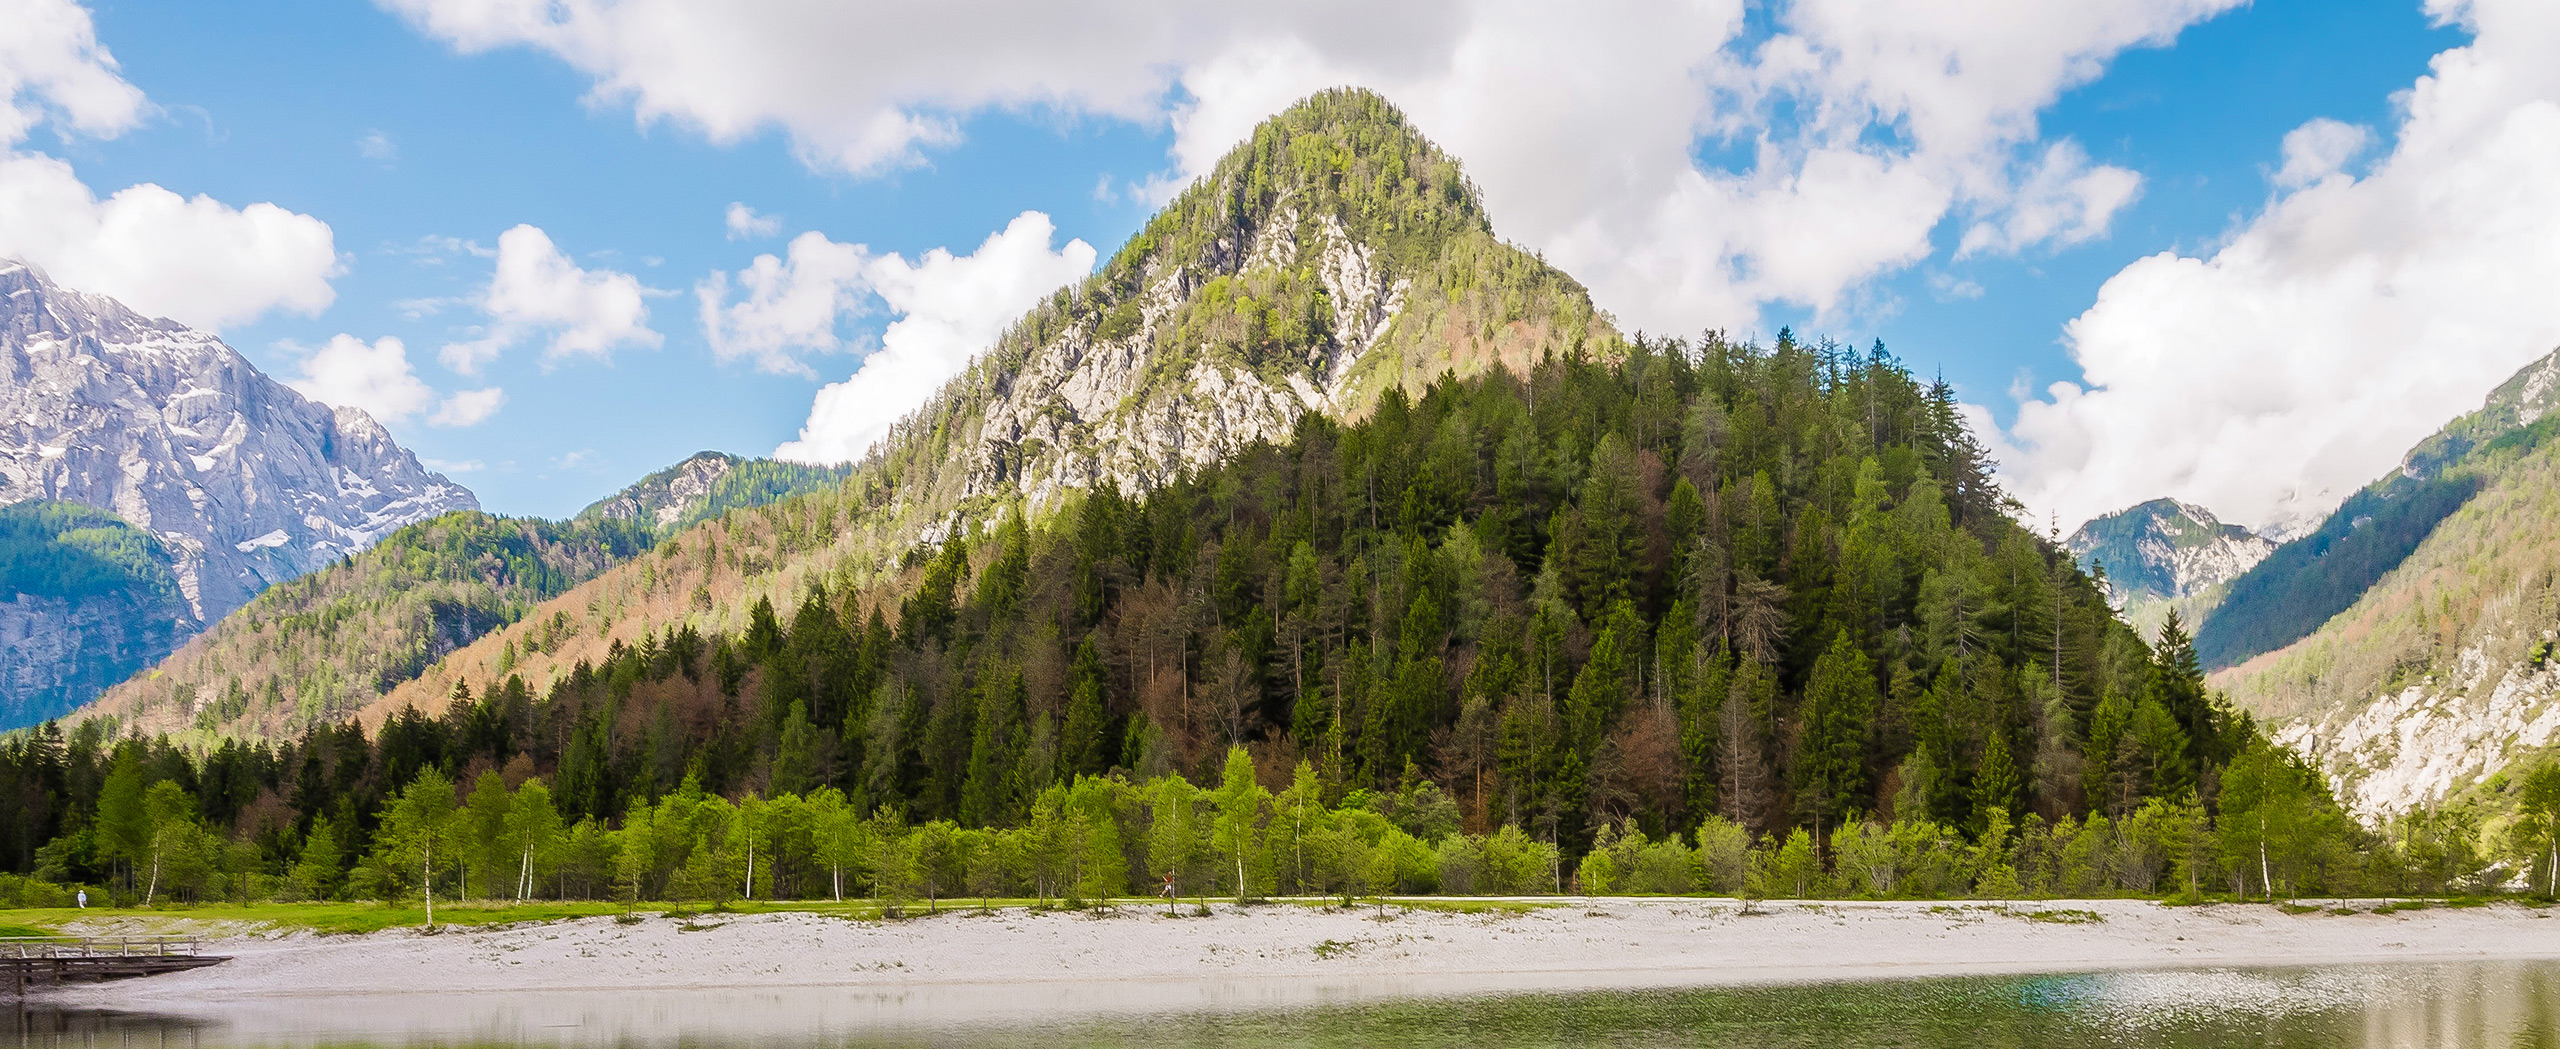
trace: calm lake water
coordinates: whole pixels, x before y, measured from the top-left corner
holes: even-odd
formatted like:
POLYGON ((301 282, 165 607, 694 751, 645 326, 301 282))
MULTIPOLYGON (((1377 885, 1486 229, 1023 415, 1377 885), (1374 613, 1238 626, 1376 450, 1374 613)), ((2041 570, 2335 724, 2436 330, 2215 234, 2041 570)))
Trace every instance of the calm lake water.
POLYGON ((98 1010, 28 1009, 17 1014, 21 1044, 103 1046, 485 1046, 1116 1047, 1395 1046, 1506 1049, 1558 1046, 1864 1049, 1871 1047, 2401 1047, 2560 1047, 2560 962, 2187 970, 1719 987, 1396 997, 1393 989, 1346 987, 1270 996, 1244 986, 1155 1011, 1127 987, 1094 991, 1100 1005, 1065 1009, 1074 1018, 1039 1020, 1005 989, 828 990, 308 999, 206 1004, 181 1016, 98 1010))

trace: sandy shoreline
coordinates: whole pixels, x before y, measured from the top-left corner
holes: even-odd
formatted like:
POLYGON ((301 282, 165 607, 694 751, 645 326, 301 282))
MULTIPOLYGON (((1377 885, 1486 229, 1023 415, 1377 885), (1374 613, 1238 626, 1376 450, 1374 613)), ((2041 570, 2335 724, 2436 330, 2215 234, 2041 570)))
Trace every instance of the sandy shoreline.
POLYGON ((2373 914, 2287 914, 2260 904, 2170 908, 2136 900, 2010 904, 1772 903, 1749 915, 1731 900, 1601 899, 1519 913, 1479 914, 1267 905, 1175 919, 1154 908, 1104 916, 1007 910, 878 923, 807 914, 589 919, 509 928, 324 936, 307 933, 236 935, 206 945, 234 960, 205 970, 58 992, 58 1004, 150 1012, 251 1029, 385 1033, 626 1024, 654 1015, 652 1031, 707 1024, 734 1034, 741 1018, 795 1031, 1167 1010, 1280 1008, 1397 996, 2177 967, 2276 966, 2319 963, 2560 958, 2560 910, 2502 906, 2373 914), (2094 911, 2103 921, 2033 921, 2031 912, 2094 911))

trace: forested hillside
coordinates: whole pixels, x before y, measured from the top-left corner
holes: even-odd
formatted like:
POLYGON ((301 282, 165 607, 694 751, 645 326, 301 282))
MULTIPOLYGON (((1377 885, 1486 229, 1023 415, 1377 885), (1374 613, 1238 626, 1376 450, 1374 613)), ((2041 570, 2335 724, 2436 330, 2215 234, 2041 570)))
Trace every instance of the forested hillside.
POLYGON ((538 689, 622 645, 676 630, 740 633, 759 600, 791 607, 813 580, 839 592, 897 576, 913 547, 971 527, 990 528, 1015 509, 1043 521, 1080 493, 1108 484, 1133 497, 1229 459, 1257 442, 1285 440, 1305 413, 1355 419, 1391 388, 1413 395, 1443 372, 1469 376, 1500 365, 1523 370, 1548 357, 1615 358, 1621 339, 1575 280, 1497 238, 1461 168, 1374 93, 1342 89, 1318 94, 1273 117, 1158 214, 1090 279, 1060 291, 1025 316, 961 376, 896 426, 838 487, 704 524, 686 538, 691 557, 668 556, 622 568, 555 602, 531 623, 462 650, 366 713, 370 724, 406 703, 436 712, 455 683, 489 680, 504 659, 538 689))
MULTIPOLYGON (((2412 450, 2402 468, 2349 501, 2315 536, 2283 547, 2260 570, 2286 561, 2302 570, 2270 579, 2344 603, 2308 635, 2217 675, 2234 699, 2319 763, 2357 814, 2372 820, 2428 809, 2496 831, 2517 807, 2513 792, 2528 769, 2513 766, 2560 736, 2560 669, 2547 657, 2560 628, 2560 447, 2549 438, 2560 426, 2560 353, 2530 364, 2490 394, 2480 410, 2462 417, 2412 450), (2478 805, 2446 805, 2452 795, 2464 795, 2478 805)), ((2198 634, 2199 649, 2224 615, 2240 615, 2242 606, 2228 605, 2198 634)))
POLYGON ((2527 366, 2487 396, 2482 408, 2455 420, 2410 450, 2400 467, 2349 498, 2312 533, 2286 543, 2233 582, 2221 605, 2197 632, 2197 649, 2210 668, 2228 667, 2295 643, 2355 604, 2426 542, 2444 520, 2468 503, 2520 457, 2543 445, 2560 424, 2550 412, 2560 405, 2560 352, 2527 366))
MULTIPOLYGON (((1923 387, 1886 356, 1801 345, 1782 334, 1775 347, 1639 342, 1621 364, 1568 359, 1383 395, 1374 413, 1348 425, 1305 414, 1291 435, 1132 500, 1106 484, 1037 528, 1019 516, 918 551, 901 580, 852 591, 810 580, 794 603, 756 606, 738 633, 656 632, 535 690, 519 672, 464 683, 441 718, 402 710, 369 739, 357 726, 318 727, 283 745, 227 744, 199 765, 161 744, 42 732, 0 748, 0 784, 30 803, 0 817, 0 858, 52 878, 109 882, 178 842, 195 841, 188 892, 411 893, 439 854, 483 894, 722 898, 727 894, 1114 895, 1166 865, 1201 883, 1245 891, 1516 891, 1565 885, 1876 893, 2107 891, 2318 889, 2429 878, 2390 843, 2356 837, 2311 773, 2206 694, 2191 650, 2173 627, 2156 653, 2136 639, 2062 549, 2015 524, 1945 386, 1923 387)), ((719 559, 710 528, 665 542, 644 563, 719 559)))
POLYGON ((82 712, 84 717, 109 717, 126 729, 214 735, 282 735, 346 717, 449 653, 494 629, 519 620, 536 604, 650 548, 651 531, 639 523, 610 520, 566 524, 461 511, 405 527, 365 552, 295 580, 276 585, 188 642, 150 672, 117 685, 82 712))
MULTIPOLYGON (((1132 502, 1107 485, 1036 533, 1019 519, 918 556, 912 584, 862 596, 813 586, 779 609, 760 605, 735 637, 676 634, 564 679, 544 698, 557 716, 578 709, 559 775, 573 811, 609 811, 624 794, 665 790, 690 769, 710 791, 838 783, 863 803, 982 824, 1018 816, 1027 787, 1076 773, 1211 774, 1229 745, 1249 746, 1272 771, 1308 758, 1329 783, 1389 788, 1416 776, 1441 781, 1477 827, 1518 821, 1575 844, 1609 818, 1680 830, 1713 811, 1761 829, 1891 810, 1974 824, 1991 808, 2060 816, 2096 796, 2115 808, 2204 783, 2249 733, 2207 703, 2190 665, 2160 672, 2065 555, 2011 523, 1944 389, 1923 390, 1891 362, 1782 342, 1766 353, 1721 343, 1639 349, 1622 368, 1569 361, 1438 386, 1416 401, 1390 390, 1373 416, 1345 428, 1310 414, 1287 445, 1261 445, 1132 502), (2093 734, 2111 760, 2078 759, 2093 734)), ((661 552, 677 561, 713 553, 682 536, 661 552)), ((521 694, 497 676, 470 687, 521 694)))

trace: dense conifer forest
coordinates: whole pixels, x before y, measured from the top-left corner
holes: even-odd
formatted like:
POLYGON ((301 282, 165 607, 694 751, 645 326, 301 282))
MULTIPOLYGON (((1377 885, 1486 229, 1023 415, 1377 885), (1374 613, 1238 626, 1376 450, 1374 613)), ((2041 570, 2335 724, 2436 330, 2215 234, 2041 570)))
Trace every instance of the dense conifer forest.
MULTIPOLYGON (((2183 631, 2145 647, 2051 537, 2020 526, 1945 384, 1922 383, 1889 356, 1780 336, 1774 345, 1636 340, 1622 361, 1561 360, 1386 394, 1354 424, 1304 416, 1293 435, 1139 497, 1104 486, 1035 524, 1018 515, 914 551, 895 583, 855 594, 810 587, 795 607, 758 606, 740 635, 660 634, 538 687, 516 673, 463 687, 444 718, 401 712, 378 729, 321 724, 285 745, 233 743, 196 755, 98 723, 19 734, 0 748, 0 859, 22 895, 78 881, 132 896, 416 897, 432 881, 438 896, 682 898, 1001 895, 1097 899, 1176 880, 1221 894, 1712 890, 1773 895, 2447 891, 2537 871, 2553 821, 2520 821, 2509 853, 2483 852, 2466 829, 2415 820, 2382 837, 2354 828, 2313 773, 2209 693, 2183 631)), ((647 559, 717 558, 706 529, 667 538, 647 559)))

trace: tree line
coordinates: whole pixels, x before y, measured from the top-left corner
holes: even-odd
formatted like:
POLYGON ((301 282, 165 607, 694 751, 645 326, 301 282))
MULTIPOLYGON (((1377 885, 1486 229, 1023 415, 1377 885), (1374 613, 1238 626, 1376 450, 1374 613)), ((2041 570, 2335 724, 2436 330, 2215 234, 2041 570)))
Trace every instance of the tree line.
MULTIPOLYGON (((199 827, 203 871, 310 893, 413 894, 447 861, 441 894, 506 885, 504 851, 525 894, 557 896, 865 893, 943 893, 974 880, 998 894, 1100 898, 1176 876, 1234 893, 1635 887, 1873 893, 2269 891, 2480 885, 2521 850, 2446 825, 2372 834, 2345 818, 2319 777, 2209 692, 2182 629, 2147 647, 2054 540, 2019 524, 1944 383, 1922 383, 1882 351, 1802 344, 1783 331, 1774 346, 1637 339, 1622 361, 1567 359, 1387 394, 1356 423, 1306 416, 1292 435, 1133 498, 1106 484, 1033 526, 1017 509, 913 552, 894 582, 867 590, 812 585, 784 608, 762 599, 737 633, 655 633, 535 689, 519 675, 459 688, 442 716, 403 710, 374 732, 323 724, 282 745, 229 743, 197 756, 87 722, 66 737, 51 726, 0 746, 0 786, 24 804, 0 816, 0 859, 53 880, 147 886, 142 857, 163 826, 199 827), (517 812, 559 842, 499 849, 510 814, 459 840, 433 812, 517 812), (1222 861, 1192 872, 1177 838, 1222 861)), ((718 557, 709 532, 670 536, 650 557, 718 557)))

